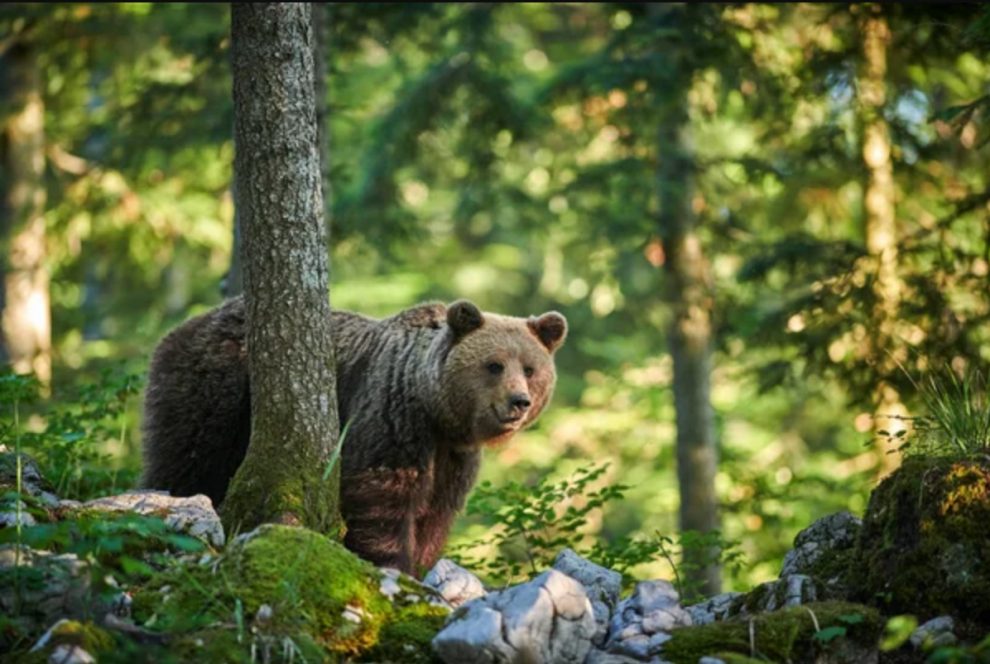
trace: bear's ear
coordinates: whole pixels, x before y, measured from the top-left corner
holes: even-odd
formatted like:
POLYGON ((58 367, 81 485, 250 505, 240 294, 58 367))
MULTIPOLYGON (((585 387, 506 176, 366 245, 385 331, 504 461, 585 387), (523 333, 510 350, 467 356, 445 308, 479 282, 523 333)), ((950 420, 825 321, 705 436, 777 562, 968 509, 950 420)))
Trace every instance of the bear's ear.
POLYGON ((456 340, 481 327, 484 323, 484 319, 483 315, 476 305, 466 300, 459 300, 451 304, 447 309, 447 322, 456 340))
POLYGON ((563 315, 557 312, 553 311, 544 314, 538 317, 530 317, 528 321, 529 328, 533 331, 549 352, 553 353, 558 348, 562 345, 567 333, 567 322, 563 315))

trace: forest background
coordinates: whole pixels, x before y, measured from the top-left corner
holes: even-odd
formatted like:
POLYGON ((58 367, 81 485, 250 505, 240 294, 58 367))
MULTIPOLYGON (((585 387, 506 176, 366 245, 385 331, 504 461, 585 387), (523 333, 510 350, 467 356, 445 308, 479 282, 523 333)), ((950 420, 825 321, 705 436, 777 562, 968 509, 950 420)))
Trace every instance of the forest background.
MULTIPOLYGON (((710 380, 710 409, 696 413, 702 437, 719 456, 710 486, 681 486, 718 503, 722 537, 735 544, 745 563, 723 570, 727 590, 774 578, 796 532, 819 516, 845 508, 860 515, 875 481, 896 462, 897 431, 922 409, 916 385, 946 368, 968 375, 987 370, 990 254, 988 147, 990 12, 982 5, 664 5, 559 3, 555 4, 327 5, 324 27, 332 305, 382 317, 421 300, 469 298, 487 310, 523 316, 557 308, 570 320, 570 339, 557 356, 559 379, 555 400, 535 428, 486 456, 482 480, 530 485, 608 464, 593 486, 626 486, 625 495, 588 514, 587 542, 674 535, 678 529, 677 382, 678 330, 702 335, 696 370, 710 380)), ((230 186, 233 154, 228 5, 82 3, 0 7, 0 53, 2 57, 4 350, 17 372, 34 371, 42 381, 39 396, 19 417, 70 465, 64 480, 80 495, 131 488, 140 464, 140 387, 154 343, 170 328, 218 303, 231 285, 235 208, 230 186), (105 423, 80 431, 55 415, 82 412, 105 423), (119 398, 123 409, 92 414, 97 389, 119 398)), ((452 545, 478 541, 493 525, 487 515, 468 514, 457 522, 452 545)), ((660 556, 634 570, 638 577, 671 576, 660 556)), ((5 402, 3 428, 14 425, 5 402)), ((519 556, 508 543, 498 555, 519 556)))

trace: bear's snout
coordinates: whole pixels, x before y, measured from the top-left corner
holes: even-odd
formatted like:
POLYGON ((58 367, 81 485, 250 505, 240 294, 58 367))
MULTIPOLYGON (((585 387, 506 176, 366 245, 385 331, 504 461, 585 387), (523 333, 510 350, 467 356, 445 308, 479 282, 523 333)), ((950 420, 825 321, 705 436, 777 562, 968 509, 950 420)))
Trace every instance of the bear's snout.
POLYGON ((531 405, 531 401, 526 393, 514 393, 510 395, 508 400, 509 410, 511 414, 521 417, 531 405))

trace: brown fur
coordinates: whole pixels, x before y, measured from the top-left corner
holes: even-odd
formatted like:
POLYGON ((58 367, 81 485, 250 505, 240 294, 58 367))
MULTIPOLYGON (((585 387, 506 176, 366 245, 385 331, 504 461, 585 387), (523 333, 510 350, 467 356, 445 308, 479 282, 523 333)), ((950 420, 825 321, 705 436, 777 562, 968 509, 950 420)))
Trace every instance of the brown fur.
MULTIPOLYGON (((332 313, 341 424, 348 427, 342 453, 342 512, 348 527, 345 544, 367 560, 410 572, 431 566, 442 551, 451 525, 476 479, 482 446, 502 442, 535 420, 550 398, 556 380, 552 354, 566 337, 566 320, 554 311, 536 318, 522 319, 480 312, 473 304, 461 301, 451 305, 423 304, 381 321, 346 312, 332 313)), ((144 486, 183 495, 205 493, 219 506, 230 480, 243 459, 250 436, 250 387, 244 343, 245 325, 243 300, 237 297, 177 328, 162 340, 152 359, 146 398, 144 430, 144 486)))

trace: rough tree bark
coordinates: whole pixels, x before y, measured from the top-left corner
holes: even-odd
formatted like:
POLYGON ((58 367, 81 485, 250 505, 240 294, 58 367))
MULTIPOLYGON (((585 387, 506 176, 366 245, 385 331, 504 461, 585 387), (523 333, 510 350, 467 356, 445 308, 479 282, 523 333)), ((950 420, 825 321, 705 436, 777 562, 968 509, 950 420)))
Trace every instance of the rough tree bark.
MULTIPOLYGON (((231 193, 234 211, 233 216, 232 242, 229 268, 221 283, 221 294, 228 298, 242 294, 244 289, 243 260, 243 237, 241 215, 240 211, 243 206, 239 197, 235 178, 231 185, 231 193)), ((235 142, 235 154, 236 152, 236 140, 235 142)))
POLYGON ((30 44, 18 41, 4 55, 2 64, 5 71, 5 93, 10 110, 4 123, 2 147, 3 215, 0 221, 0 245, 5 262, 3 266, 2 333, 0 337, 0 352, 18 373, 34 372, 43 385, 48 385, 51 378, 51 337, 49 276, 45 262, 47 254, 44 218, 46 195, 43 178, 45 164, 44 143, 44 110, 41 75, 36 53, 30 44))
MULTIPOLYGON (((693 187, 693 156, 688 134, 687 97, 685 93, 671 105, 659 127, 657 149, 658 154, 657 185, 660 205, 659 230, 664 249, 667 296, 673 314, 668 335, 670 352, 673 360, 673 387, 677 433, 677 467, 680 497, 680 531, 711 532, 719 528, 718 502, 715 490, 715 479, 718 455, 710 393, 713 341, 712 319, 714 302, 708 267, 697 231, 695 214, 692 207, 693 187)), ((685 551, 689 582, 699 585, 702 595, 711 596, 721 591, 720 566, 712 563, 714 550, 694 548, 685 551)))
POLYGON ((874 434, 880 459, 878 473, 881 478, 893 471, 899 465, 899 455, 888 453, 890 436, 906 428, 908 413, 897 390, 886 378, 898 370, 894 353, 895 329, 901 292, 901 284, 897 274, 898 256, 895 210, 896 187, 894 182, 889 129, 883 114, 886 101, 887 50, 891 37, 889 26, 879 6, 866 6, 861 26, 863 57, 863 68, 859 83, 862 130, 862 155, 866 171, 864 202, 865 242, 873 270, 876 305, 874 316, 876 327, 872 332, 872 355, 879 378, 874 396, 874 434), (880 431, 889 432, 886 437, 880 431))
POLYGON ((329 37, 328 16, 325 3, 310 3, 314 37, 312 45, 313 49, 314 69, 313 68, 318 138, 317 145, 319 153, 322 195, 326 217, 329 221, 331 194, 330 186, 329 137, 327 91, 327 53, 329 37))
MULTIPOLYGON (((313 32, 312 48, 313 52, 313 70, 318 138, 317 145, 320 162, 321 184, 325 217, 329 233, 330 194, 328 129, 326 125, 328 112, 326 78, 327 74, 326 59, 328 36, 328 21, 325 3, 310 3, 313 32)), ((231 188, 234 211, 230 267, 221 284, 221 293, 226 297, 233 297, 242 293, 244 288, 243 265, 243 236, 239 211, 241 207, 235 183, 231 188)))
POLYGON ((328 295, 328 256, 326 250, 314 97, 311 12, 307 4, 245 3, 232 6, 232 50, 236 139, 235 172, 243 234, 248 363, 251 380, 252 434, 246 458, 232 481, 222 511, 227 529, 244 530, 265 522, 298 524, 323 532, 340 532, 338 472, 322 477, 338 444, 338 417, 328 295))

